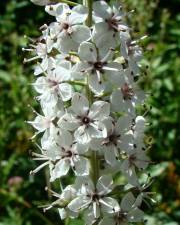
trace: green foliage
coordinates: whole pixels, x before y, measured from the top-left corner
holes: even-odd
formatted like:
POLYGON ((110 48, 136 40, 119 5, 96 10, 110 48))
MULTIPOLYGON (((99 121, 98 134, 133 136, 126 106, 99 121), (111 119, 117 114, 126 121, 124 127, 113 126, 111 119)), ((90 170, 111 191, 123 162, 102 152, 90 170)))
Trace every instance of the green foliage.
MULTIPOLYGON (((48 23, 52 20, 43 11, 41 7, 34 6, 29 0, 10 0, 8 1, 1 1, 0 14, 0 125, 0 225, 31 225, 35 223, 38 225, 45 224, 50 225, 62 224, 57 219, 58 215, 56 211, 51 210, 45 214, 36 206, 47 204, 48 201, 52 201, 51 196, 44 191, 44 187, 50 184, 46 181, 47 173, 41 172, 39 176, 33 177, 29 176, 29 171, 36 166, 29 156, 29 150, 35 148, 29 140, 33 133, 30 128, 24 121, 33 118, 32 111, 28 106, 28 104, 38 107, 33 99, 33 91, 30 85, 33 79, 32 71, 29 65, 24 67, 22 63, 25 56, 20 49, 27 44, 24 35, 36 37, 39 35, 38 28, 46 22, 48 23), (17 183, 15 177, 20 177, 17 183)), ((127 9, 137 9, 130 19, 137 31, 135 36, 138 37, 146 33, 149 37, 144 45, 146 60, 144 63, 150 65, 142 85, 153 94, 148 103, 152 105, 152 111, 148 114, 149 120, 153 122, 148 132, 152 137, 153 148, 150 152, 153 161, 161 164, 151 166, 149 170, 152 177, 156 178, 152 186, 152 191, 157 192, 158 205, 149 210, 148 225, 177 225, 180 218, 180 201, 177 199, 180 194, 180 178, 178 174, 180 171, 180 161, 178 158, 178 147, 180 139, 178 133, 180 113, 179 107, 180 97, 180 58, 178 58, 180 50, 180 31, 179 27, 180 19, 180 15, 178 12, 179 0, 166 1, 162 0, 126 0, 127 9)), ((81 221, 65 221, 69 224, 74 224, 81 225, 81 221)), ((54 187, 58 189, 59 185, 58 182, 54 187)))

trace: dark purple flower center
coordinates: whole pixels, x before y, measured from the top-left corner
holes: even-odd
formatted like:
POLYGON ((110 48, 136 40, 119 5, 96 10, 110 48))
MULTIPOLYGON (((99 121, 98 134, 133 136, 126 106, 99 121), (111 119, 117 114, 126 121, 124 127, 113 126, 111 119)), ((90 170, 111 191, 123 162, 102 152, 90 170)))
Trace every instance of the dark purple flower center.
POLYGON ((131 100, 131 99, 134 95, 133 89, 129 87, 127 83, 126 82, 122 88, 121 86, 121 91, 123 95, 124 100, 131 100))
POLYGON ((90 123, 90 118, 86 116, 82 118, 82 123, 87 125, 88 124, 90 123))

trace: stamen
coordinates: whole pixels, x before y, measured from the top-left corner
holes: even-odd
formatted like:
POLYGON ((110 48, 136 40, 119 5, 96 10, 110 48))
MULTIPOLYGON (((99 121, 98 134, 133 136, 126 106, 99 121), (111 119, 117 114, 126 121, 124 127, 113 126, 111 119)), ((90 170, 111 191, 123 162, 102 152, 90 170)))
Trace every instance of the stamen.
POLYGON ((23 63, 25 63, 33 61, 40 58, 40 56, 36 56, 29 59, 25 58, 24 57, 23 63))
POLYGON ((49 164, 49 161, 48 161, 44 163, 39 166, 34 170, 30 171, 30 175, 33 175, 38 172, 47 165, 49 164))

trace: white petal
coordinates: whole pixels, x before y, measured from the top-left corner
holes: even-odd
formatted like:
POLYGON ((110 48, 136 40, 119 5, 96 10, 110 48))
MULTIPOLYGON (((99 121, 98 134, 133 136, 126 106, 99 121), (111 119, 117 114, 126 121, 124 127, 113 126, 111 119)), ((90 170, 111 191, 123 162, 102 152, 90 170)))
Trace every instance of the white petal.
POLYGON ((42 106, 45 107, 50 108, 48 109, 55 107, 58 101, 58 97, 56 92, 52 92, 51 90, 47 90, 47 91, 42 94, 43 95, 38 96, 38 97, 40 100, 42 106))
POLYGON ((150 160, 148 156, 147 157, 146 152, 142 151, 137 151, 136 156, 137 158, 134 163, 135 163, 136 166, 141 169, 146 169, 149 164, 150 160))
POLYGON ((64 53, 68 53, 70 51, 77 51, 77 50, 79 46, 79 44, 72 39, 71 36, 67 35, 64 36, 66 37, 62 37, 59 41, 59 45, 58 49, 62 52, 64 53))
POLYGON ((71 85, 67 83, 63 83, 59 85, 59 92, 61 97, 63 101, 67 101, 71 99, 73 95, 73 89, 71 85))
POLYGON ((36 129, 41 132, 42 132, 49 128, 50 126, 51 121, 49 119, 42 116, 37 116, 34 121, 28 121, 28 123, 29 123, 36 129))
POLYGON ((74 136, 76 141, 81 144, 85 144, 89 143, 91 139, 87 130, 85 127, 86 126, 81 126, 75 131, 74 136))
POLYGON ((91 199, 90 198, 86 198, 86 197, 81 196, 79 197, 78 197, 73 200, 68 204, 68 208, 73 211, 75 212, 79 212, 84 209, 88 207, 91 202, 91 199))
POLYGON ((115 126, 115 129, 117 133, 121 133, 121 134, 126 132, 129 131, 132 125, 132 117, 131 117, 127 115, 123 116, 121 116, 118 120, 115 126))
POLYGON ((134 166, 129 166, 129 162, 128 160, 124 160, 124 161, 121 165, 121 170, 124 175, 127 179, 129 183, 136 187, 139 186, 139 182, 136 174, 134 166))
POLYGON ((97 74, 90 74, 89 77, 89 86, 92 92, 98 95, 104 94, 103 93, 105 89, 105 85, 104 82, 100 82, 98 78, 97 74))
POLYGON ((58 208, 58 210, 61 220, 62 220, 66 219, 68 215, 67 214, 67 210, 66 210, 63 208, 58 208))
POLYGON ((59 6, 56 11, 57 11, 57 15, 56 17, 57 21, 61 22, 59 23, 66 21, 67 21, 70 19, 68 18, 70 13, 71 13, 71 9, 70 8, 67 4, 63 3, 59 3, 59 6))
POLYGON ((75 169, 77 176, 85 176, 89 175, 90 166, 89 161, 90 160, 83 158, 85 157, 79 157, 79 160, 78 160, 74 162, 75 166, 75 169))
POLYGON ((68 5, 66 4, 61 3, 57 4, 53 5, 54 4, 48 5, 46 6, 45 9, 46 12, 53 16, 61 15, 68 11, 69 9, 68 5))
POLYGON ((126 151, 124 152, 129 153, 134 147, 134 139, 133 135, 128 133, 129 134, 126 134, 122 136, 121 137, 121 141, 118 146, 120 147, 121 151, 126 151))
POLYGON ((97 52, 94 44, 89 42, 83 42, 80 46, 79 51, 79 55, 82 61, 83 60, 89 62, 96 62, 97 58, 97 52))
POLYGON ((123 83, 125 79, 124 75, 124 71, 119 63, 113 62, 112 63, 108 63, 106 66, 107 70, 105 70, 106 75, 107 79, 111 81, 113 84, 114 85, 117 87, 118 87, 123 84, 123 83))
POLYGON ((100 209, 98 204, 96 203, 98 202, 93 202, 93 213, 95 218, 99 218, 100 214, 100 209))
POLYGON ((51 175, 50 181, 52 182, 57 178, 59 178, 66 175, 68 172, 70 168, 69 162, 66 160, 61 160, 57 163, 56 163, 55 167, 50 169, 50 177, 51 175))
POLYGON ((59 129, 58 128, 57 133, 54 139, 55 139, 56 143, 60 145, 61 146, 71 146, 73 142, 73 140, 72 136, 70 132, 64 129, 59 129))
POLYGON ((115 90, 110 97, 111 102, 112 106, 112 109, 117 112, 124 112, 125 110, 125 106, 122 94, 120 90, 115 90))
POLYGON ((136 104, 143 104, 146 96, 145 97, 145 92, 142 90, 137 90, 135 93, 134 99, 135 97, 136 104))
POLYGON ((79 154, 83 154, 87 152, 89 148, 89 145, 87 144, 83 144, 77 143, 74 145, 75 151, 77 151, 79 154))
POLYGON ((109 116, 110 112, 110 104, 106 102, 102 101, 97 101, 93 103, 90 109, 89 116, 92 119, 98 120, 102 120, 107 117, 109 116))
POLYGON ((110 12, 111 12, 110 6, 104 1, 97 1, 93 3, 93 8, 96 16, 100 17, 104 19, 108 18, 111 16, 110 12))
POLYGON ((93 138, 106 138, 107 136, 107 130, 105 126, 102 122, 93 122, 95 123, 91 123, 90 125, 87 129, 87 131, 90 137, 93 138))
POLYGON ((114 48, 118 46, 119 44, 119 38, 115 31, 110 30, 107 24, 103 22, 101 23, 96 23, 93 32, 93 41, 99 49, 100 53, 100 57, 102 58, 107 52, 110 48, 114 48))
POLYGON ((127 217, 129 222, 134 222, 132 223, 136 222, 134 223, 141 222, 143 221, 144 213, 143 211, 137 208, 135 209, 134 209, 128 213, 127 217))
POLYGON ((116 223, 113 218, 107 216, 105 217, 100 221, 99 225, 116 225, 116 223))
POLYGON ((89 103, 87 98, 83 95, 79 93, 75 93, 72 99, 72 106, 71 106, 73 111, 78 115, 81 116, 86 115, 89 109, 89 103))
POLYGON ((31 2, 33 2, 35 4, 42 6, 49 4, 50 4, 50 0, 31 0, 31 2))
POLYGON ((129 212, 131 208, 132 208, 135 201, 135 198, 131 192, 128 192, 123 198, 121 202, 120 206, 123 211, 129 212))
POLYGON ((115 165, 117 161, 116 158, 114 151, 114 146, 105 146, 104 149, 104 154, 106 162, 113 166, 115 165))
POLYGON ((33 85, 35 89, 38 93, 42 93, 48 88, 47 85, 46 77, 42 76, 40 77, 38 77, 36 81, 33 85))
POLYGON ((94 216, 93 207, 91 206, 83 212, 83 218, 86 224, 86 225, 90 225, 94 224, 97 219, 96 220, 94 216))
POLYGON ((75 24, 82 23, 86 20, 87 16, 87 11, 88 13, 87 7, 86 7, 82 5, 78 5, 74 7, 73 7, 71 15, 69 16, 69 20, 71 24, 75 24))
POLYGON ((97 188, 98 192, 105 194, 106 194, 112 191, 113 185, 113 181, 111 176, 109 175, 104 175, 100 177, 97 184, 97 188))
POLYGON ((114 199, 110 197, 104 197, 104 198, 99 200, 101 204, 102 210, 102 211, 110 213, 114 213, 115 210, 116 212, 119 208, 119 205, 117 201, 117 200, 114 199))
POLYGON ((49 60, 47 56, 46 58, 44 58, 40 64, 36 66, 35 65, 34 75, 36 76, 42 73, 43 73, 48 69, 49 65, 49 60))
POLYGON ((87 26, 81 25, 76 25, 74 26, 73 27, 73 32, 71 36, 73 40, 74 41, 80 44, 82 42, 87 41, 89 40, 91 36, 91 32, 89 28, 87 26))
POLYGON ((89 64, 84 62, 77 62, 72 68, 71 78, 75 80, 81 80, 85 78, 86 74, 85 72, 88 67, 89 69, 89 64))
POLYGON ((58 126, 62 128, 63 129, 71 131, 75 130, 79 125, 79 123, 75 117, 73 115, 69 114, 64 114, 66 115, 62 116, 58 122, 58 126))
POLYGON ((56 66, 55 71, 56 77, 58 80, 60 82, 68 80, 71 78, 71 73, 70 69, 65 68, 62 66, 56 66))

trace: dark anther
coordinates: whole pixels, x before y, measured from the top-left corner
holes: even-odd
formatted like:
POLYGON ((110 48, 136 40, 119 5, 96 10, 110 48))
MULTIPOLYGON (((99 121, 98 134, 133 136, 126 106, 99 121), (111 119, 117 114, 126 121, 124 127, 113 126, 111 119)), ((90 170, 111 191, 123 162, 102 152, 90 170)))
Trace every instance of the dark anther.
POLYGON ((94 201, 99 200, 99 195, 96 193, 95 192, 92 196, 92 200, 94 201))
POLYGON ((89 124, 90 120, 88 117, 83 117, 82 120, 83 124, 89 124))
POLYGON ((94 64, 94 68, 97 70, 101 70, 103 67, 103 63, 101 62, 95 62, 94 64))
POLYGON ((69 26, 69 24, 65 23, 63 25, 63 29, 66 30, 68 30, 69 26))

